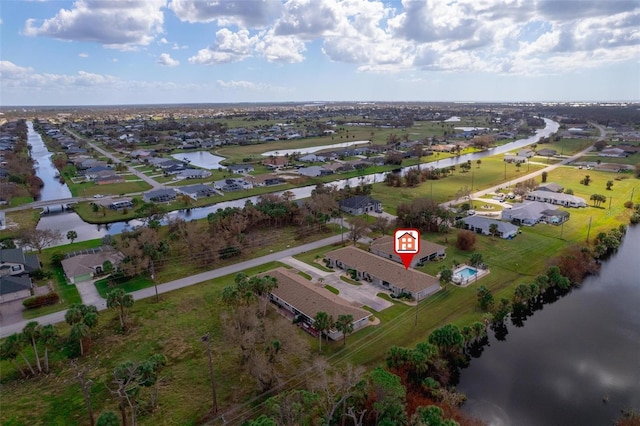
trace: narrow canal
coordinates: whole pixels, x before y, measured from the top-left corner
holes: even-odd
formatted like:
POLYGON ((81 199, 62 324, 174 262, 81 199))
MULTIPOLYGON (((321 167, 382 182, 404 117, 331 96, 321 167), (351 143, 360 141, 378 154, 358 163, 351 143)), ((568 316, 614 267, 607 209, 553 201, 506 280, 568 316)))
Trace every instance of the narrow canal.
POLYGON ((51 160, 52 153, 50 153, 44 143, 40 134, 34 130, 33 123, 30 121, 27 122, 27 132, 28 144, 32 146, 31 153, 31 157, 37 162, 35 165, 36 171, 36 175, 41 178, 44 183, 40 196, 40 201, 47 201, 59 199, 66 199, 72 196, 70 191, 67 185, 59 182, 57 176, 58 172, 51 160))

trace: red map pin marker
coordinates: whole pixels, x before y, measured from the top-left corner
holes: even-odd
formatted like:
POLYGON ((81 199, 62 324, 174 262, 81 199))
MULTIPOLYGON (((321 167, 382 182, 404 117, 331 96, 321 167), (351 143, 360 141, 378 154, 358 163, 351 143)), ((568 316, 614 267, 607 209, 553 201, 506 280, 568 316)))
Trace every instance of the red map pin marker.
POLYGON ((414 256, 420 251, 420 234, 419 230, 411 228, 401 228, 394 231, 394 251, 401 259, 406 269, 408 269, 414 256))

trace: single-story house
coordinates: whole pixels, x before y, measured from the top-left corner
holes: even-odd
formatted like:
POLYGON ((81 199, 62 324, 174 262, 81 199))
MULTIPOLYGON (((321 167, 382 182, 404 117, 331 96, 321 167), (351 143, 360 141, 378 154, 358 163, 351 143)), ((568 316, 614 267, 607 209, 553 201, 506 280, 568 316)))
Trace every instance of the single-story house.
POLYGON ((603 149, 598 155, 598 156, 603 157, 626 157, 629 155, 623 149, 613 147, 615 148, 611 148, 603 149))
POLYGON ((18 249, 4 249, 0 250, 0 276, 16 276, 31 273, 40 268, 40 263, 38 257, 33 254, 25 254, 22 249, 16 248, 18 249))
MULTIPOLYGON (((446 247, 421 238, 420 243, 420 250, 412 259, 410 266, 411 267, 415 268, 418 264, 444 257, 445 253, 446 247)), ((370 252, 386 259, 392 260, 398 263, 402 264, 402 260, 394 251, 395 244, 393 236, 383 236, 372 241, 370 245, 370 252)))
POLYGON ((103 248, 90 253, 78 254, 64 259, 61 261, 64 273, 69 283, 74 284, 79 282, 91 280, 95 276, 103 273, 103 264, 108 261, 116 268, 124 257, 122 253, 109 248, 103 248))
POLYGON ((298 161, 305 162, 322 162, 326 161, 326 157, 317 155, 315 154, 308 154, 299 158, 298 161))
POLYGON ((200 169, 186 168, 188 169, 181 170, 176 173, 176 177, 183 179, 201 179, 206 178, 211 176, 211 172, 207 170, 200 169))
POLYGON ((98 185, 117 184, 125 182, 125 178, 119 175, 114 172, 110 172, 97 176, 93 180, 93 182, 98 185))
POLYGON ((216 181, 213 185, 215 189, 225 192, 230 192, 253 188, 253 184, 241 178, 227 178, 227 179, 216 181))
POLYGON ((368 281, 390 291, 397 296, 406 293, 420 300, 440 290, 439 280, 435 277, 413 269, 407 269, 402 265, 393 261, 352 246, 348 246, 330 252, 325 255, 331 266, 345 270, 354 270, 357 277, 368 281))
POLYGON ((154 202, 169 202, 177 198, 177 194, 175 189, 169 188, 165 188, 161 189, 153 190, 143 193, 143 201, 147 203, 154 202))
POLYGON ((188 196, 194 200, 196 200, 199 198, 208 197, 217 194, 217 191, 209 185, 199 184, 194 185, 186 186, 175 188, 178 192, 188 196))
MULTIPOLYGON (((546 221, 547 216, 544 212, 557 212, 553 205, 546 203, 534 201, 526 201, 522 203, 515 203, 511 209, 503 209, 501 219, 504 220, 509 221, 517 225, 521 225, 532 226, 542 221, 546 221)), ((562 217, 564 221, 568 220, 568 213, 566 216, 560 213, 554 216, 558 218, 562 217)))
POLYGON ((564 191, 564 187, 559 184, 552 182, 548 182, 550 183, 544 183, 540 185, 536 188, 536 190, 541 191, 547 191, 557 193, 561 193, 564 191))
POLYGON ((586 201, 582 198, 575 196, 569 194, 535 190, 530 192, 525 195, 525 199, 535 201, 539 201, 552 204, 565 206, 566 207, 587 207, 586 201))
POLYGON ((544 148, 537 151, 537 155, 547 157, 552 157, 556 155, 557 155, 557 151, 553 149, 548 148, 544 148))
POLYGON ((31 297, 33 285, 31 279, 27 274, 23 276, 0 276, 0 303, 31 297))
POLYGON ((127 208, 132 208, 133 206, 133 202, 129 199, 123 199, 125 200, 121 200, 113 201, 106 206, 110 209, 115 210, 119 210, 127 208))
POLYGON ((570 213, 566 211, 557 209, 550 209, 542 212, 543 216, 542 220, 549 224, 558 225, 563 223, 569 220, 570 213))
POLYGON ((298 169, 298 173, 304 176, 312 177, 323 176, 333 174, 333 171, 329 169, 319 166, 312 166, 310 167, 306 167, 298 169))
POLYGON ((233 164, 228 166, 227 169, 230 173, 241 174, 246 174, 254 171, 254 169, 253 165, 248 164, 244 165, 237 165, 233 164))
POLYGON ((359 215, 370 212, 375 212, 379 213, 382 212, 382 206, 381 202, 370 197, 361 195, 357 195, 349 198, 344 199, 339 201, 339 206, 340 210, 341 210, 354 215, 359 215))
MULTIPOLYGON (((354 332, 368 324, 371 313, 359 307, 354 306, 340 297, 321 287, 316 286, 309 281, 295 272, 284 267, 280 267, 262 274, 275 278, 279 284, 270 292, 270 298, 273 303, 294 315, 296 320, 313 327, 314 318, 318 312, 326 312, 335 320, 341 315, 352 315, 354 332)), ((327 333, 330 338, 335 340, 342 337, 342 333, 333 328, 327 333)))
POLYGON ((502 161, 509 163, 525 163, 528 161, 528 157, 525 157, 514 154, 508 153, 504 155, 504 160, 502 161))
POLYGON ((462 218, 461 221, 465 223, 466 229, 486 235, 491 235, 490 228, 491 230, 491 225, 497 225, 497 236, 507 239, 515 237, 518 232, 518 227, 510 223, 475 215, 462 218))
POLYGON ((517 152, 517 156, 522 157, 530 158, 534 156, 535 154, 536 153, 532 150, 527 148, 523 148, 525 149, 522 149, 517 152))

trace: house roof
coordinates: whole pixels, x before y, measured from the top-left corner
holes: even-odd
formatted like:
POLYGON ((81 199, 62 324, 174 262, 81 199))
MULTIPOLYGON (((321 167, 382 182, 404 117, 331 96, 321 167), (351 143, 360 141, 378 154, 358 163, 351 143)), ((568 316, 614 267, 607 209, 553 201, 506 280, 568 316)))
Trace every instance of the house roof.
POLYGON ((352 197, 344 199, 339 201, 339 206, 353 209, 357 209, 362 208, 372 203, 376 204, 380 202, 370 197, 361 195, 357 195, 352 197))
POLYGON ((518 227, 510 223, 505 222, 480 216, 475 215, 461 219, 463 222, 476 228, 487 229, 487 231, 492 224, 497 224, 499 233, 507 235, 511 234, 517 231, 518 227))
POLYGON ((586 206, 586 201, 582 198, 573 195, 562 193, 557 193, 546 191, 536 191, 538 190, 529 192, 526 196, 539 197, 557 200, 557 201, 561 201, 579 204, 585 204, 586 206))
POLYGON ((554 192, 560 192, 564 190, 564 187, 554 182, 550 182, 548 183, 544 183, 538 186, 537 190, 544 189, 554 192))
POLYGON ((282 267, 263 273, 278 280, 278 285, 271 293, 285 301, 310 318, 314 318, 317 313, 321 311, 325 312, 330 315, 335 319, 340 315, 352 315, 355 322, 364 318, 371 316, 371 313, 358 307, 354 306, 338 296, 321 287, 316 286, 293 271, 282 267))
POLYGON ((2 249, 0 252, 0 263, 6 262, 23 264, 28 273, 29 272, 40 268, 40 264, 38 259, 36 255, 29 254, 25 254, 21 249, 2 249))
POLYGON ((553 210, 554 206, 546 203, 534 201, 527 201, 529 202, 515 203, 511 209, 505 209, 502 214, 503 218, 517 219, 522 221, 528 219, 532 221, 538 221, 541 217, 544 211, 549 209, 553 210))
POLYGON ((174 189, 164 188, 162 189, 152 190, 144 193, 144 196, 149 199, 164 197, 175 197, 176 193, 174 189))
POLYGON ((30 277, 26 276, 4 276, 0 278, 0 295, 11 294, 20 291, 26 290, 31 288, 32 284, 30 277))
MULTIPOLYGON (((391 254, 395 253, 394 249, 395 245, 394 238, 393 236, 383 236, 376 239, 371 243, 371 248, 373 248, 384 253, 391 254)), ((434 253, 445 251, 446 247, 421 238, 420 241, 420 249, 416 256, 416 257, 421 258, 427 257, 434 253)))
POLYGON ((193 184, 195 185, 183 186, 178 188, 181 192, 189 194, 196 194, 200 192, 207 192, 215 193, 215 191, 211 186, 203 184, 193 184))
POLYGON ((439 280, 435 277, 426 274, 412 269, 406 269, 403 265, 357 248, 352 246, 348 246, 328 253, 325 256, 331 259, 338 260, 361 271, 366 272, 375 277, 388 282, 397 288, 404 289, 414 293, 420 292, 430 287, 435 286, 439 287, 439 280))
POLYGON ((124 256, 120 252, 113 250, 104 250, 93 253, 83 254, 78 255, 62 260, 62 266, 65 274, 68 278, 95 272, 95 268, 98 266, 102 266, 104 262, 108 260, 115 266, 117 266, 124 256))

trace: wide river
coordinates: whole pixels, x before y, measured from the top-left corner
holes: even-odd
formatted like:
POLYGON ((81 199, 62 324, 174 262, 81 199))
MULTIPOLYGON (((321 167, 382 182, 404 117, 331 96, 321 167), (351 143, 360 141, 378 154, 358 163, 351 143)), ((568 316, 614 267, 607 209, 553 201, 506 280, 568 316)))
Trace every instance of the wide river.
POLYGON ((493 426, 610 425, 620 417, 621 410, 632 408, 640 412, 640 308, 640 226, 630 227, 618 253, 603 265, 599 275, 587 278, 582 286, 566 296, 536 312, 519 328, 509 324, 506 341, 498 341, 492 336, 480 358, 472 359, 469 367, 462 371, 458 389, 469 397, 463 408, 468 414, 481 419, 493 426))

